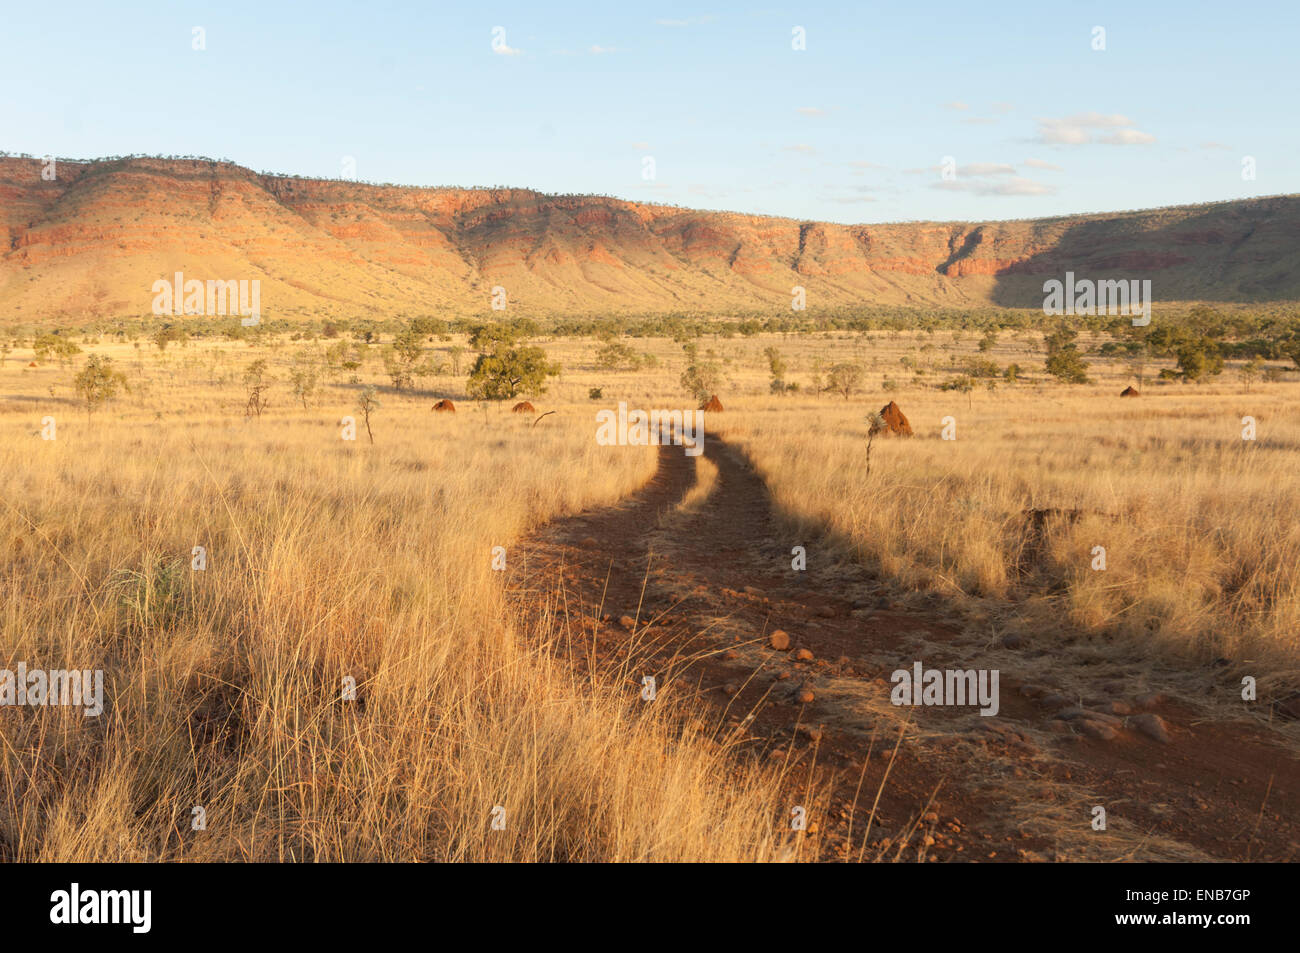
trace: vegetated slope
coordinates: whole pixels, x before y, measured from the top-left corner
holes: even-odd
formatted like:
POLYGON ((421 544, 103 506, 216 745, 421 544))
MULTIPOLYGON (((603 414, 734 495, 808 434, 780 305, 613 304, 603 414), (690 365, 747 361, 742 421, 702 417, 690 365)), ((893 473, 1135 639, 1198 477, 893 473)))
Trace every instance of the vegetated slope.
POLYGON ((408 188, 261 175, 231 163, 140 158, 58 163, 53 181, 42 179, 40 160, 0 157, 0 321, 148 315, 154 281, 178 272, 197 279, 261 279, 261 311, 268 317, 491 313, 490 296, 495 285, 507 290, 510 314, 572 311, 733 313, 739 310, 789 311, 792 287, 805 287, 809 309, 856 304, 1041 307, 1043 278, 1072 270, 1085 278, 1150 278, 1156 301, 1300 301, 1300 195, 1135 212, 1006 222, 843 225, 652 205, 596 196, 552 196, 521 189, 408 188))

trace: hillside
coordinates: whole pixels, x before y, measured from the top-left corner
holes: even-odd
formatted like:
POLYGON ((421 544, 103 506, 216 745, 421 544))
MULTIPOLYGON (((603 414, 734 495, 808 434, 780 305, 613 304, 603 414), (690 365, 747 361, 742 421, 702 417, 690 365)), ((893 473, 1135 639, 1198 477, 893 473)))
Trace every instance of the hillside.
POLYGON ((805 286, 809 309, 853 304, 1040 307, 1042 281, 1067 269, 1096 278, 1151 278, 1156 301, 1300 301, 1300 195, 1133 212, 1006 222, 843 225, 651 205, 593 196, 552 196, 525 190, 390 187, 261 175, 229 163, 141 158, 58 164, 55 181, 43 181, 39 160, 0 157, 0 322, 148 315, 154 281, 180 271, 189 279, 260 279, 263 318, 414 314, 491 314, 491 288, 507 288, 510 313, 788 310, 792 285, 805 286))

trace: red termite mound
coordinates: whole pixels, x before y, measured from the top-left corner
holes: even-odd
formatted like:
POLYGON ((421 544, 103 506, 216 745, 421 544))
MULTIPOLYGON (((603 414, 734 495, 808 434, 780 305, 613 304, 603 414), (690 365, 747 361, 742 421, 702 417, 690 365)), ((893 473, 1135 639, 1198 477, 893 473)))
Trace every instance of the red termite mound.
POLYGON ((879 411, 884 426, 873 426, 873 432, 886 435, 913 436, 913 431, 908 420, 894 401, 891 401, 879 411))

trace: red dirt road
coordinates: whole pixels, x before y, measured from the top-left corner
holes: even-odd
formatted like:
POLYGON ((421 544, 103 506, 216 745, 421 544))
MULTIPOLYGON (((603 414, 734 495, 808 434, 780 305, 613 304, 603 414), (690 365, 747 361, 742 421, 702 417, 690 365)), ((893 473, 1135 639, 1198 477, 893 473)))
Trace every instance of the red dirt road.
POLYGON ((1131 649, 1096 648, 1078 634, 1046 633, 1026 644, 1003 645, 935 597, 908 596, 866 568, 834 558, 818 539, 796 539, 778 518, 764 482, 738 451, 710 435, 705 452, 719 472, 708 498, 690 513, 676 506, 695 481, 695 462, 678 447, 661 447, 655 478, 620 504, 552 523, 512 552, 509 588, 522 612, 556 614, 569 634, 573 663, 583 669, 636 662, 628 691, 637 691, 642 673, 655 675, 664 691, 697 693, 738 757, 777 759, 805 784, 810 773, 830 787, 830 799, 810 815, 822 859, 953 860, 1182 860, 1289 861, 1300 857, 1300 769, 1293 725, 1269 725, 1266 704, 1252 712, 1210 673, 1165 668, 1131 649), (896 706, 890 703, 891 673, 920 661, 926 668, 998 670, 1000 711, 985 718, 972 706, 896 706), (1169 740, 1158 741, 1142 730, 1152 714, 1164 721, 1169 740), (769 635, 776 628, 790 633, 789 651, 771 649, 769 635), (806 547, 807 569, 792 569, 792 546, 806 547), (1097 807, 1105 810, 1106 830, 1094 830, 1097 807))

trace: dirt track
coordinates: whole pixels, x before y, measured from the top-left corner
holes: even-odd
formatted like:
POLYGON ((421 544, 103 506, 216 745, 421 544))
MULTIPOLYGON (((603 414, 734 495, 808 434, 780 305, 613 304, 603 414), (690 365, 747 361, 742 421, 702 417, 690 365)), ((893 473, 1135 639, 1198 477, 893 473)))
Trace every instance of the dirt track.
POLYGON ((1300 856, 1300 766, 1293 743, 1254 714, 1222 703, 1211 674, 1162 669, 1138 655, 1092 654, 1086 639, 1044 634, 1039 641, 1008 645, 979 632, 935 597, 909 598, 857 564, 834 560, 816 539, 794 539, 777 518, 766 485, 738 451, 710 435, 705 455, 719 470, 711 494, 693 513, 676 508, 695 480, 695 462, 678 447, 660 447, 657 474, 638 494, 616 505, 552 523, 513 550, 509 586, 522 611, 557 615, 577 667, 634 666, 628 689, 635 692, 642 674, 655 674, 663 691, 698 693, 715 714, 719 735, 744 756, 778 759, 802 788, 811 772, 832 788, 831 802, 813 814, 818 857, 915 860, 1293 860, 1300 856), (890 704, 890 673, 919 661, 927 668, 999 670, 1000 712, 983 718, 974 707, 903 707, 890 704), (1142 714, 1159 715, 1170 738, 1161 743, 1140 730, 1142 714), (768 642, 775 628, 790 633, 792 648, 779 653, 768 642), (791 568, 793 545, 807 547, 807 570, 791 568), (1107 830, 1093 831, 1094 806, 1106 810, 1107 830), (800 704, 799 691, 812 691, 813 702, 800 704), (812 652, 812 660, 796 660, 799 648, 812 652))

